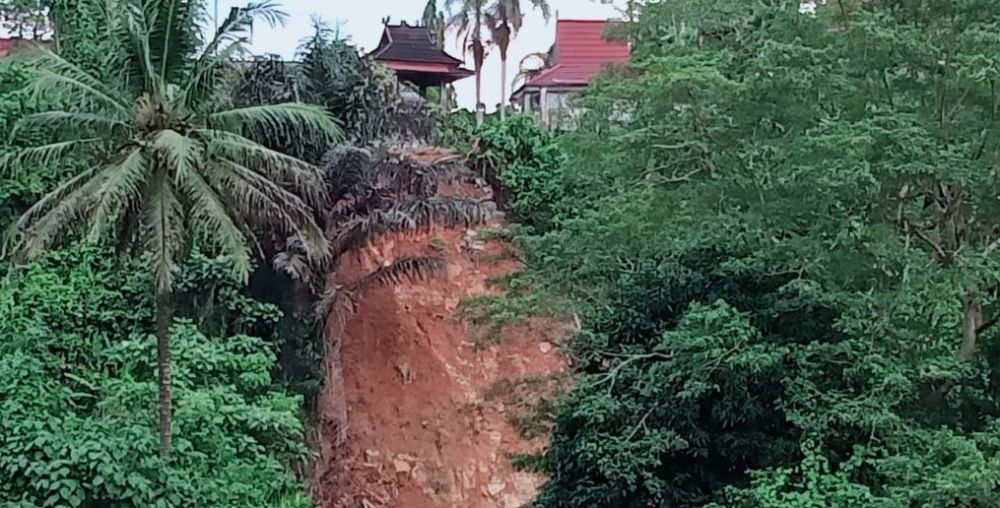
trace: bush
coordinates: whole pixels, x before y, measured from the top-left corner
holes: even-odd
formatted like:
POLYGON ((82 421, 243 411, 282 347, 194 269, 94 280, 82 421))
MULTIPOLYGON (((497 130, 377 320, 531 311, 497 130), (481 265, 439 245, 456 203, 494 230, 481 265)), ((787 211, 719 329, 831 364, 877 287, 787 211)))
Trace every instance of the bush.
POLYGON ((288 469, 290 462, 306 457, 299 414, 302 400, 276 389, 271 376, 276 357, 263 339, 242 335, 205 336, 190 320, 179 319, 171 334, 174 362, 175 450, 166 460, 157 455, 155 339, 146 329, 151 322, 150 276, 138 262, 114 269, 114 259, 98 249, 76 248, 53 253, 19 270, 0 290, 0 415, 0 506, 239 507, 286 503, 299 488, 288 469))
POLYGON ((500 193, 500 200, 513 214, 518 223, 543 231, 551 228, 557 219, 558 212, 557 205, 569 190, 563 177, 564 156, 549 131, 528 115, 511 115, 505 120, 486 123, 479 131, 470 156, 470 162, 500 193))

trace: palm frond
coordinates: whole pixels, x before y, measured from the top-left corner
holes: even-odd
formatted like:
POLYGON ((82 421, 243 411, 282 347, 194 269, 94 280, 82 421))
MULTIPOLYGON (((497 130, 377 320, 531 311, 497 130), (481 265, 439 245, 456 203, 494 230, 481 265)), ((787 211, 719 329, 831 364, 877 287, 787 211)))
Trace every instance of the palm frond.
POLYGON ((215 113, 208 117, 209 126, 234 133, 243 133, 245 128, 260 129, 286 136, 301 136, 318 135, 331 142, 340 139, 343 132, 337 120, 326 110, 318 106, 293 102, 280 104, 252 106, 215 113))
POLYGON ((172 181, 164 171, 160 171, 151 182, 142 223, 142 236, 145 249, 149 254, 154 269, 157 291, 163 293, 171 291, 174 272, 180 254, 184 246, 185 234, 182 206, 174 190, 172 181))
POLYGON ((63 160, 70 156, 77 158, 86 147, 97 148, 103 145, 104 139, 93 137, 92 138, 74 139, 21 149, 15 149, 5 152, 0 158, 0 175, 14 173, 20 168, 43 166, 63 160))
POLYGON ((145 39, 145 44, 137 46, 131 56, 132 60, 148 64, 150 74, 163 83, 175 84, 191 69, 191 62, 202 43, 201 30, 207 19, 203 2, 199 0, 142 0, 142 5, 133 16, 141 21, 140 29, 145 39))
POLYGON ((348 290, 339 285, 330 285, 318 298, 314 306, 314 312, 318 322, 322 323, 327 321, 332 312, 340 327, 344 327, 346 317, 356 312, 357 308, 354 301, 354 295, 348 290))
POLYGON ((326 182, 331 191, 331 197, 336 200, 348 193, 355 192, 361 187, 374 179, 371 173, 374 156, 371 150, 350 144, 337 144, 326 152, 323 157, 323 171, 326 182))
POLYGON ((49 98, 59 101, 66 101, 75 105, 80 105, 90 99, 99 104, 110 107, 124 118, 131 117, 131 105, 124 103, 117 99, 117 95, 99 79, 47 49, 37 49, 30 52, 28 62, 34 74, 26 87, 34 101, 49 98))
POLYGON ((103 138, 114 132, 120 132, 128 130, 131 126, 127 123, 116 118, 105 115, 73 111, 57 110, 55 111, 46 111, 27 115, 18 120, 11 132, 10 136, 15 139, 25 132, 41 131, 73 134, 78 133, 85 133, 89 136, 100 133, 103 138))
POLYGON ((283 232, 291 234, 299 239, 307 256, 314 260, 326 259, 328 252, 328 246, 324 235, 313 217, 313 211, 301 198, 267 178, 234 161, 224 160, 216 170, 205 176, 230 199, 226 200, 237 208, 249 222, 274 226, 283 232))
POLYGON ((326 194, 320 169, 302 160, 268 148, 240 135, 224 131, 206 130, 199 130, 192 131, 199 138, 208 142, 207 152, 216 157, 236 163, 293 190, 311 206, 318 208, 326 204, 326 194))
MULTIPOLYGON (((126 31, 133 46, 131 53, 131 57, 128 61, 134 69, 134 73, 141 77, 145 85, 144 89, 153 91, 158 94, 163 95, 165 91, 165 85, 164 76, 154 67, 152 50, 150 46, 150 35, 151 29, 150 22, 146 17, 144 6, 129 3, 125 5, 126 31)), ((157 4, 160 2, 150 2, 146 4, 157 4)), ((156 12, 151 13, 155 20, 156 12)))
POLYGON ((331 242, 331 250, 334 257, 362 247, 376 237, 390 232, 413 231, 428 231, 435 226, 451 227, 460 226, 467 227, 487 223, 501 216, 492 202, 458 197, 432 197, 404 202, 386 210, 375 210, 368 215, 349 222, 345 227, 331 242))
POLYGON ((227 85, 226 80, 230 74, 226 71, 235 71, 234 61, 241 55, 247 52, 246 46, 249 42, 249 38, 243 38, 229 44, 221 50, 214 53, 204 53, 192 66, 192 70, 187 74, 184 82, 180 87, 179 103, 184 107, 196 109, 206 95, 210 94, 227 85))
POLYGON ((119 219, 123 209, 128 203, 137 199, 144 189, 151 168, 141 148, 136 148, 118 162, 110 165, 101 172, 100 178, 95 180, 95 206, 90 216, 90 226, 89 239, 93 242, 99 241, 105 234, 119 219))
POLYGON ((95 179, 99 172, 98 167, 84 171, 64 182, 41 198, 18 218, 5 232, 4 245, 4 254, 12 254, 19 259, 30 259, 45 250, 57 237, 61 231, 74 225, 70 220, 79 216, 88 208, 94 195, 95 179))
POLYGON ((530 1, 534 8, 538 9, 542 14, 545 21, 549 22, 552 16, 551 6, 549 4, 547 0, 530 0, 530 1))
POLYGON ((285 273, 294 280, 301 282, 314 290, 320 281, 320 277, 316 265, 310 261, 306 255, 299 249, 286 244, 286 247, 275 255, 272 260, 272 264, 275 269, 285 273))
POLYGON ((153 137, 150 143, 151 147, 159 155, 170 170, 176 182, 181 181, 191 172, 197 170, 197 166, 204 157, 205 153, 202 144, 196 140, 170 129, 166 129, 157 132, 153 137))
POLYGON ((281 25, 285 23, 287 15, 277 7, 277 3, 269 0, 261 2, 252 2, 243 7, 231 10, 226 19, 217 27, 212 38, 194 61, 188 74, 180 86, 182 93, 182 104, 191 105, 202 92, 209 91, 218 84, 221 69, 232 67, 233 59, 248 52, 249 36, 255 19, 260 19, 270 26, 281 25))
POLYGON ((287 14, 279 8, 279 4, 271 0, 266 0, 259 2, 251 2, 242 7, 231 10, 228 16, 216 29, 215 34, 203 50, 203 55, 212 55, 222 46, 237 41, 245 40, 245 36, 253 27, 253 22, 258 19, 264 21, 268 26, 272 27, 285 24, 288 18, 287 14))
POLYGON ((381 267, 351 284, 349 288, 352 293, 360 293, 374 287, 388 285, 396 285, 405 281, 424 280, 434 277, 440 277, 446 273, 447 263, 444 257, 437 256, 415 256, 399 258, 390 264, 381 267))
POLYGON ((190 212, 187 219, 192 230, 206 232, 205 236, 209 242, 219 247, 229 260, 233 275, 236 279, 245 283, 249 276, 252 266, 251 257, 246 236, 231 216, 230 211, 217 192, 197 171, 187 171, 179 181, 179 187, 190 203, 190 212))

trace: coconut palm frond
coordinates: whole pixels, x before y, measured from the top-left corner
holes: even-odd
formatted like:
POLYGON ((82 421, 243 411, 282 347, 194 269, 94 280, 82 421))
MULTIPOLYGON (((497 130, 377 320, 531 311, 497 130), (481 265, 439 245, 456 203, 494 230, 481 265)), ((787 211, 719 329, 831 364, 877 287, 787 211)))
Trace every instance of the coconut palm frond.
POLYGON ((415 256, 399 258, 390 264, 381 267, 350 285, 350 292, 357 294, 377 286, 392 285, 398 285, 405 281, 426 280, 435 277, 443 276, 446 272, 447 264, 445 258, 438 256, 415 256))
MULTIPOLYGON (((164 77, 154 65, 152 51, 150 43, 151 33, 151 23, 147 20, 145 8, 156 4, 152 2, 146 5, 126 4, 125 9, 125 31, 133 46, 129 48, 132 58, 127 59, 133 77, 141 79, 145 89, 153 91, 158 94, 163 94, 165 90, 164 77)), ((166 16, 174 17, 176 12, 168 12, 166 16)), ((156 19, 156 12, 150 14, 156 19)))
POLYGON ((182 205, 170 179, 165 172, 159 172, 151 182, 142 220, 142 240, 150 257, 154 269, 157 292, 168 293, 172 290, 174 272, 185 241, 184 213, 182 205))
POLYGON ((209 130, 195 130, 195 136, 208 142, 208 152, 267 178, 292 191, 310 206, 317 209, 325 205, 328 198, 319 168, 299 159, 266 147, 240 135, 223 131, 209 130))
POLYGON ((10 135, 15 138, 24 132, 32 132, 41 131, 53 133, 79 134, 90 137, 100 134, 103 138, 112 132, 122 132, 132 128, 129 124, 116 118, 104 115, 81 112, 57 110, 30 114, 23 117, 16 123, 10 135))
POLYGON ((217 191, 196 171, 189 171, 179 181, 179 187, 190 203, 190 211, 188 221, 192 229, 203 231, 208 241, 217 246, 228 259, 232 275, 238 280, 244 283, 248 280, 252 267, 251 255, 248 238, 231 214, 231 209, 225 205, 217 191))
POLYGON ((205 11, 205 4, 199 0, 159 0, 146 3, 148 22, 143 24, 142 30, 146 35, 148 49, 146 53, 154 75, 158 76, 164 83, 174 83, 190 69, 190 55, 194 54, 202 43, 199 27, 203 26, 208 17, 205 11))
POLYGON ((208 117, 209 124, 215 128, 236 133, 243 133, 248 129, 261 129, 271 133, 279 133, 285 136, 295 136, 319 134, 328 141, 340 140, 343 132, 338 122, 331 113, 322 107, 295 102, 278 104, 251 106, 214 113, 208 117))
POLYGON ((37 146, 9 151, 0 156, 0 174, 7 174, 16 172, 21 168, 42 166, 52 164, 70 157, 79 158, 81 154, 89 149, 96 149, 104 145, 104 139, 96 137, 73 139, 37 146))
POLYGON ((41 198, 18 218, 5 232, 4 254, 11 253, 18 259, 29 259, 41 253, 53 243, 63 231, 78 224, 80 219, 90 207, 94 198, 94 190, 100 180, 97 176, 99 172, 98 167, 84 171, 64 182, 41 198))
POLYGON ((48 98, 77 105, 90 101, 111 108, 118 114, 127 119, 131 112, 131 106, 112 88, 99 79, 78 66, 69 62, 50 50, 42 47, 36 47, 22 54, 34 74, 26 88, 33 100, 48 98))
POLYGON ((227 17, 215 30, 215 34, 191 65, 191 71, 180 86, 182 93, 181 104, 196 104, 204 94, 216 91, 221 82, 226 79, 227 73, 220 71, 234 68, 233 61, 249 53, 250 35, 255 20, 260 20, 269 26, 283 25, 287 19, 287 15, 277 7, 277 3, 268 0, 261 2, 252 2, 240 8, 232 9, 227 17))
POLYGON ((324 233, 315 222, 312 208, 298 196, 265 177, 236 162, 228 161, 221 161, 220 167, 210 176, 219 182, 217 187, 226 194, 230 203, 236 203, 241 214, 250 218, 250 222, 275 226, 281 231, 292 235, 300 241, 304 252, 311 260, 322 260, 327 258, 329 253, 328 246, 324 233))
POLYGON ((102 171, 100 176, 96 181, 95 205, 90 215, 90 231, 88 236, 91 241, 96 243, 103 237, 109 227, 117 223, 124 207, 129 203, 134 201, 143 191, 149 176, 150 166, 141 148, 136 148, 118 162, 110 165, 102 171))
POLYGON ((204 148, 198 141, 171 129, 165 129, 155 133, 149 145, 163 161, 176 182, 184 180, 190 172, 197 170, 198 162, 204 159, 204 148))
POLYGON ((412 231, 426 231, 435 226, 453 227, 458 226, 468 227, 486 223, 497 218, 499 214, 494 204, 489 202, 459 197, 433 197, 404 202, 385 210, 375 210, 368 215, 348 223, 340 234, 335 237, 331 243, 331 250, 334 257, 362 247, 376 237, 389 232, 412 231))
POLYGON ((249 33, 255 20, 261 20, 271 27, 283 25, 287 22, 288 17, 286 13, 280 9, 278 3, 270 0, 266 0, 259 2, 251 2, 242 7, 231 10, 229 14, 217 28, 213 37, 206 46, 201 56, 210 56, 216 53, 220 47, 239 41, 245 40, 245 35, 249 33))

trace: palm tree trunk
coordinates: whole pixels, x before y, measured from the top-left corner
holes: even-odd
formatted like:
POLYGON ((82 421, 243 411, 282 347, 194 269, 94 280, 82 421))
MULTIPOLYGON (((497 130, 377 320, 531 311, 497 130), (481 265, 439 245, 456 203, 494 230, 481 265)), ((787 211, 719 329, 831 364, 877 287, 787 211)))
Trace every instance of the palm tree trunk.
MULTIPOLYGON (((506 116, 507 96, 506 88, 507 86, 507 61, 506 54, 502 54, 501 57, 501 85, 500 89, 501 93, 501 102, 500 113, 501 121, 505 120, 506 116)), ((506 51, 502 52, 506 53, 506 51)))
POLYGON ((483 124, 483 116, 484 110, 481 99, 481 69, 477 68, 475 76, 476 100, 476 118, 477 128, 483 124))
POLYGON ((160 450, 161 456, 168 456, 171 446, 172 403, 170 389, 170 362, 169 339, 169 328, 171 319, 170 308, 170 295, 166 292, 157 291, 156 303, 157 337, 159 400, 159 428, 160 450))

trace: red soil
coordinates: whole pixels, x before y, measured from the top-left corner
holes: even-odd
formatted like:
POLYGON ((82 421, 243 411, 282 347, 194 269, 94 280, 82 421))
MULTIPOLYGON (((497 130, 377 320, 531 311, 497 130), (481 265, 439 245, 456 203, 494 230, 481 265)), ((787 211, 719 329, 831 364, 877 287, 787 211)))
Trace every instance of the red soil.
MULTIPOLYGON (((357 299, 357 311, 341 322, 330 317, 325 330, 328 349, 325 361, 328 382, 320 401, 320 454, 314 480, 314 497, 323 508, 386 507, 419 508, 442 507, 484 508, 489 507, 517 508, 530 502, 544 478, 512 469, 508 453, 539 451, 544 445, 544 438, 525 440, 508 422, 540 390, 551 390, 551 383, 522 383, 526 379, 550 379, 566 371, 566 361, 555 348, 570 326, 553 320, 533 319, 504 331, 501 342, 477 349, 470 341, 469 326, 453 317, 462 297, 493 292, 486 279, 512 271, 514 261, 478 262, 462 247, 465 231, 440 229, 420 235, 386 235, 369 247, 342 261, 330 283, 349 284, 385 263, 406 255, 443 254, 447 260, 447 273, 444 277, 370 289, 357 299)), ((503 246, 487 241, 485 253, 499 253, 503 246)))

